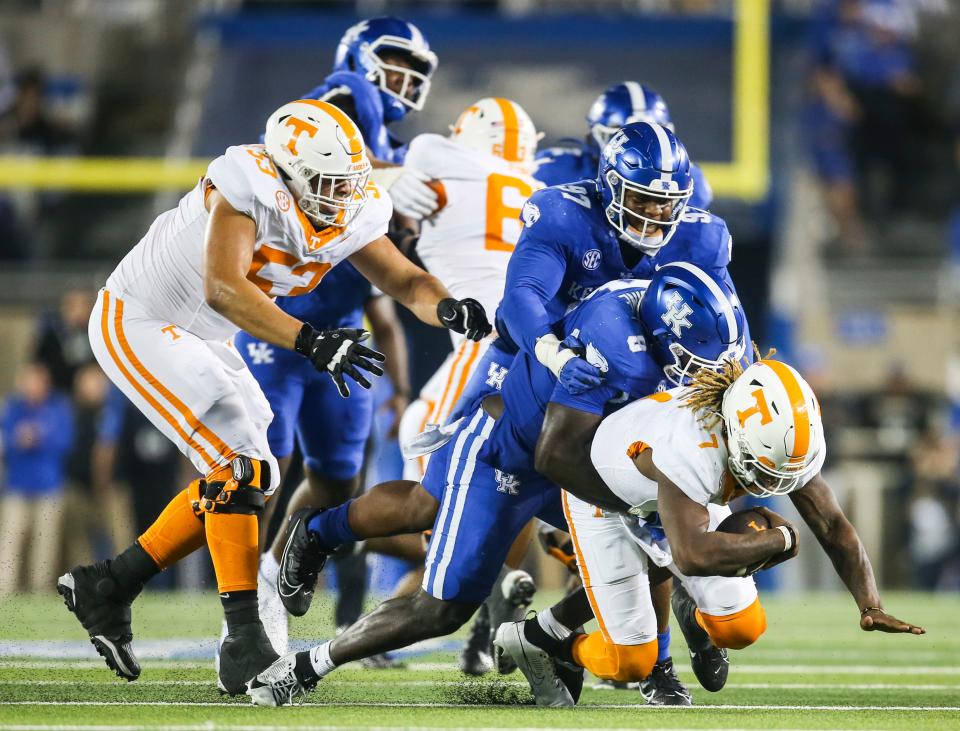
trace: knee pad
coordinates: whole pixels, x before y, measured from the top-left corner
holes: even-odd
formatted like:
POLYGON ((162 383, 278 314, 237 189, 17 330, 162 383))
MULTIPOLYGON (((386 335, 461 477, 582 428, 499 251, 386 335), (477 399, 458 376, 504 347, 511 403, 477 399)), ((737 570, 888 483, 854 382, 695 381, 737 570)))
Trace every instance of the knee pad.
POLYGON ((655 638, 649 642, 637 645, 621 645, 605 641, 601 633, 595 632, 589 635, 580 637, 573 647, 573 658, 575 662, 589 670, 600 678, 628 682, 638 681, 648 677, 658 657, 658 643, 655 638))
POLYGON ((211 473, 206 479, 199 481, 200 497, 198 503, 199 512, 210 513, 260 515, 266 502, 265 490, 269 489, 271 482, 271 466, 267 460, 259 460, 239 455, 233 460, 228 468, 221 468, 211 473))
POLYGON ((717 647, 732 649, 742 649, 756 642, 764 632, 767 626, 765 612, 758 596, 751 605, 744 609, 731 615, 719 616, 703 614, 698 609, 697 616, 700 624, 717 647))

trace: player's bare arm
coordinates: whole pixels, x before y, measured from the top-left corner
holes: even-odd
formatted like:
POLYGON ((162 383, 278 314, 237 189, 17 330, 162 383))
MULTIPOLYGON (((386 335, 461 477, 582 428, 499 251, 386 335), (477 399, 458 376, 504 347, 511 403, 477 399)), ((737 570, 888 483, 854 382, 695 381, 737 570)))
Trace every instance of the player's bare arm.
POLYGON ((303 323, 284 312, 246 276, 251 265, 256 239, 256 226, 253 219, 235 210, 218 191, 212 190, 207 197, 206 206, 210 215, 206 231, 203 279, 206 302, 214 310, 239 327, 255 337, 277 346, 292 350, 303 323))
POLYGON ((843 513, 832 490, 820 474, 803 487, 790 495, 791 499, 804 521, 810 528, 831 560, 838 574, 855 600, 861 612, 860 627, 867 631, 880 631, 898 633, 925 634, 925 629, 902 621, 884 612, 871 563, 855 529, 843 513))
POLYGON ((671 547, 673 558, 678 569, 689 576, 741 576, 744 568, 766 561, 785 551, 786 539, 781 531, 768 530, 749 534, 733 534, 709 531, 709 514, 706 507, 692 500, 654 466, 650 450, 640 453, 635 460, 641 472, 658 483, 658 510, 671 547))
POLYGON ((601 416, 571 408, 557 403, 549 403, 547 408, 540 436, 536 447, 535 464, 537 471, 580 499, 607 510, 625 512, 629 507, 607 487, 591 461, 590 448, 594 435, 601 421, 601 416))
POLYGON ((386 236, 382 236, 349 257, 352 264, 375 286, 405 306, 426 324, 450 329, 464 333, 469 339, 478 340, 487 335, 492 330, 482 306, 473 299, 455 300, 438 279, 406 259, 386 236))

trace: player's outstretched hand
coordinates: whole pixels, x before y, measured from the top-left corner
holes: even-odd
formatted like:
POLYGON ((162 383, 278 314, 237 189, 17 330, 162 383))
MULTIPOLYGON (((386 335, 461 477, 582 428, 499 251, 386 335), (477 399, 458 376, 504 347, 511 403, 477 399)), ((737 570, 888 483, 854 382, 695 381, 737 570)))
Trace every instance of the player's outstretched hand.
POLYGON ((296 340, 295 351, 308 358, 318 371, 326 371, 330 373, 342 398, 348 398, 350 391, 343 374, 348 375, 362 387, 369 390, 371 383, 358 369, 362 369, 375 376, 383 375, 383 369, 372 361, 384 362, 385 358, 383 354, 359 344, 370 337, 370 333, 362 329, 352 328, 343 328, 327 331, 318 331, 308 324, 304 324, 296 340))
POLYGON ((444 298, 437 303, 437 317, 445 328, 464 334, 469 340, 478 341, 490 334, 492 330, 483 306, 477 301, 471 298, 456 300, 452 298, 444 298))
POLYGON ((912 625, 896 618, 888 614, 879 608, 870 608, 861 614, 860 625, 862 630, 869 631, 878 631, 890 633, 908 633, 916 635, 920 635, 925 634, 925 629, 921 627, 912 625))
POLYGON ((437 209, 439 205, 439 197, 436 191, 428 185, 430 180, 429 176, 413 168, 404 168, 402 172, 388 189, 396 212, 418 221, 431 216, 437 209))
POLYGON ((581 357, 575 356, 567 361, 560 370, 558 380, 565 390, 574 395, 582 394, 601 385, 603 380, 601 371, 581 357))

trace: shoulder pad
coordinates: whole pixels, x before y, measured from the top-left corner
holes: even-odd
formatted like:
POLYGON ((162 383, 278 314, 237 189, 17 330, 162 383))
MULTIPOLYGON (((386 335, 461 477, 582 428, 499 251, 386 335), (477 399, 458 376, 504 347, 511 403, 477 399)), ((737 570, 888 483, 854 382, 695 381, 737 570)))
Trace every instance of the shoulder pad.
MULTIPOLYGON (((403 164, 421 171, 434 178, 459 178, 464 173, 478 167, 476 163, 476 153, 444 136, 432 133, 417 135, 410 143, 403 164)), ((484 177, 487 171, 483 171, 484 177)))
POLYGON ((281 181, 275 166, 260 145, 243 145, 229 147, 224 154, 211 162, 206 173, 206 177, 228 201, 234 209, 253 217, 257 209, 263 207, 272 210, 277 203, 277 197, 282 192, 290 195, 281 181))
POLYGON ((689 206, 682 216, 675 238, 687 253, 687 260, 701 266, 725 266, 729 263, 731 255, 731 236, 725 221, 711 212, 689 206))

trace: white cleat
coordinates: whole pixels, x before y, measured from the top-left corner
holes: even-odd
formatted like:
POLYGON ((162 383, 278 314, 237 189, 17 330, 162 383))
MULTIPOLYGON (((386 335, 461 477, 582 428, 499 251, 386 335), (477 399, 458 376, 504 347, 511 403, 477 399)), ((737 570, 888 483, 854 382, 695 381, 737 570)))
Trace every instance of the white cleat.
POLYGON ((558 676, 555 663, 549 654, 526 639, 524 635, 524 621, 501 624, 498 628, 493 642, 495 657, 494 663, 499 665, 501 656, 507 654, 528 680, 537 705, 548 707, 573 707, 575 702, 569 690, 558 676))
MULTIPOLYGON (((302 701, 315 686, 319 679, 314 676, 310 678, 303 677, 297 671, 297 661, 298 653, 290 653, 280 658, 250 681, 247 684, 246 694, 251 697, 253 705, 275 707, 292 705, 298 699, 302 701)), ((309 668, 309 658, 305 664, 309 668)), ((300 654, 309 655, 305 652, 300 654)))

